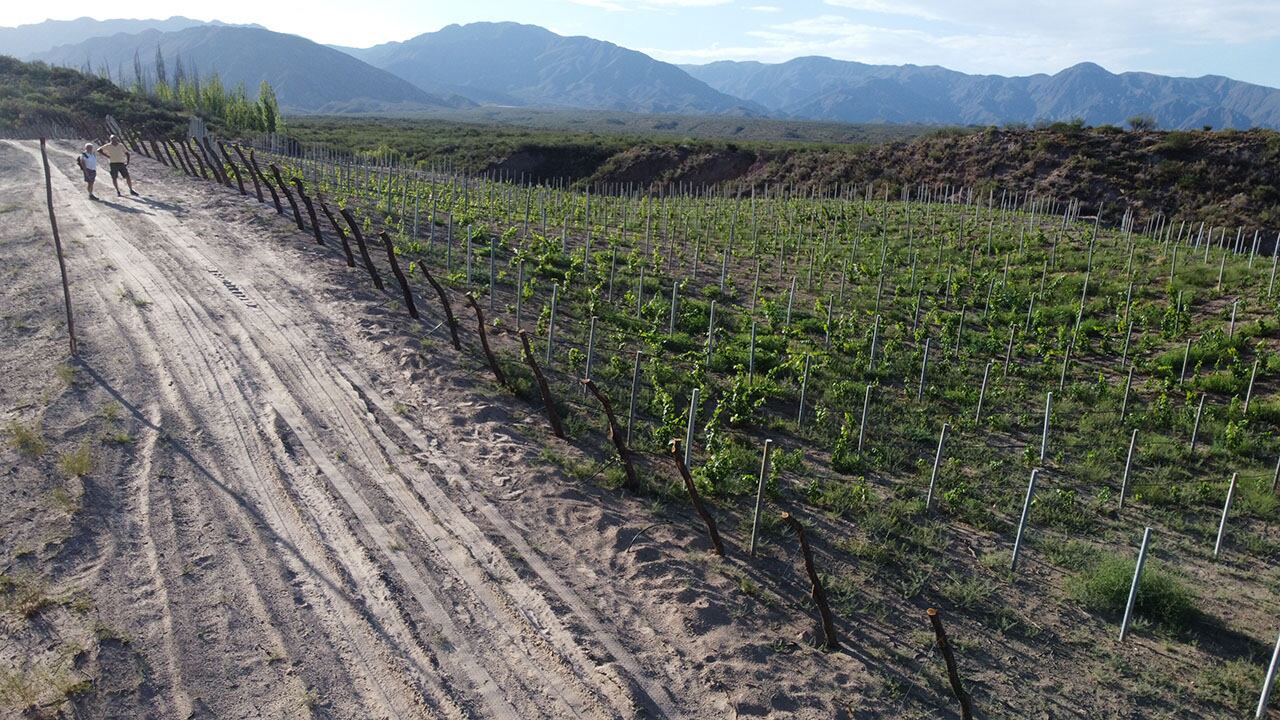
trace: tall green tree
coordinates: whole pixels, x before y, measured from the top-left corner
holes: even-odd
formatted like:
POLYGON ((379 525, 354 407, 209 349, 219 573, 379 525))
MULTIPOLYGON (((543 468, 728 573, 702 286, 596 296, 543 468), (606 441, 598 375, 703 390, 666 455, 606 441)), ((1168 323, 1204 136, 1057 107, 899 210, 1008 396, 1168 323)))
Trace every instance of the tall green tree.
POLYGON ((276 132, 282 128, 282 122, 280 116, 277 98, 274 90, 267 81, 263 80, 260 84, 258 101, 260 114, 262 119, 262 128, 267 132, 276 132))

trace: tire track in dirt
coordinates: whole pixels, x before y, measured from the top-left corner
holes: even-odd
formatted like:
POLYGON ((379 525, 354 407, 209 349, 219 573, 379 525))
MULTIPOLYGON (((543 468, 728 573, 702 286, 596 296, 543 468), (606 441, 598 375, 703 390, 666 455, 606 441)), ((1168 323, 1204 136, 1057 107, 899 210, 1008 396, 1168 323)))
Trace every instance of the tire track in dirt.
MULTIPOLYGON (((421 476, 428 471, 418 458, 425 455, 442 467, 455 466, 376 393, 365 393, 359 388, 374 386, 351 366, 326 355, 303 365, 313 372, 326 372, 325 382, 318 381, 313 389, 330 395, 334 407, 344 408, 343 396, 358 398, 367 421, 347 424, 348 432, 361 437, 365 428, 376 435, 374 447, 380 449, 391 468, 417 464, 424 473, 396 474, 411 484, 423 500, 401 496, 401 508, 416 502, 446 525, 469 552, 470 560, 462 559, 456 551, 451 556, 455 572, 465 575, 482 599, 493 597, 485 592, 488 582, 470 569, 473 561, 489 571, 491 579, 500 582, 521 611, 514 619, 528 625, 534 634, 560 644, 561 658, 573 657, 581 665, 603 671, 588 659, 541 596, 520 580, 502 554, 443 491, 435 480, 421 476), (362 404, 372 401, 384 417, 389 418, 414 450, 412 454, 382 431, 371 413, 362 404), (342 385, 347 392, 335 397, 328 388, 342 385), (534 622, 529 610, 546 620, 542 625, 534 622), (534 606, 527 611, 520 603, 534 606)), ((608 681, 627 694, 639 691, 642 700, 650 709, 669 717, 679 715, 667 690, 646 680, 648 674, 587 607, 584 601, 543 562, 510 523, 503 519, 491 503, 474 492, 465 498, 472 508, 479 508, 524 560, 589 629, 593 637, 630 676, 630 681, 611 676, 608 681)), ((444 542, 436 522, 423 522, 423 514, 414 514, 415 524, 436 542, 444 542)), ((305 330, 299 326, 275 327, 282 337, 305 330)), ((308 336, 304 345, 314 347, 318 340, 308 336)), ((280 363, 285 373, 297 365, 280 363)), ((289 317, 289 313, 280 309, 274 316, 289 317)), ((624 714, 629 708, 620 707, 615 710, 624 714)), ((260 319, 255 316, 246 319, 252 322, 260 319)), ((496 610, 492 600, 485 601, 496 610)), ((295 345, 280 351, 297 349, 295 345)), ((269 332, 259 337, 272 337, 269 332)), ((269 357, 282 357, 274 352, 269 357)))
MULTIPOLYGON (((184 294, 171 286, 158 286, 154 284, 161 276, 154 271, 140 275, 136 269, 150 267, 146 257, 126 253, 114 243, 93 243, 94 249, 105 250, 103 257, 109 258, 118 269, 122 269, 138 287, 149 290, 151 296, 163 303, 173 302, 172 311, 177 312, 177 302, 184 294)), ((184 347, 200 348, 202 343, 208 344, 207 338, 198 338, 192 334, 201 328, 201 321, 179 324, 178 327, 186 331, 186 337, 167 335, 152 330, 152 334, 131 334, 125 333, 121 347, 130 347, 136 350, 146 350, 157 347, 166 347, 173 351, 177 351, 184 347)), ((164 370, 161 356, 157 353, 147 353, 154 356, 161 368, 159 378, 150 382, 150 387, 169 388, 177 382, 188 378, 175 377, 164 370)), ((92 221, 99 225, 104 224, 113 230, 112 236, 119 238, 128 237, 110 216, 91 216, 92 221)), ((205 373, 193 373, 197 381, 215 373, 215 366, 225 366, 226 362, 220 361, 215 363, 202 356, 205 373)), ((99 289, 96 293, 101 304, 107 307, 106 315, 111 318, 111 301, 99 289)), ((83 201, 79 205, 72 203, 73 216, 84 215, 87 208, 93 208, 83 201)), ((62 181, 66 195, 77 197, 61 175, 55 175, 55 181, 62 181)), ((391 714, 381 712, 375 713, 384 716, 406 716, 405 709, 412 707, 410 704, 391 714)), ((157 431, 150 436, 153 448, 161 424, 152 419, 151 427, 157 431)), ((148 482, 154 473, 148 465, 139 476, 148 482)), ((229 492, 223 479, 211 475, 207 479, 222 486, 225 491, 229 492)), ((186 370, 195 365, 189 362, 179 362, 174 364, 179 371, 186 370)), ((389 675, 393 677, 398 674, 384 672, 393 668, 389 666, 377 673, 364 673, 373 676, 389 675)), ((139 514, 144 522, 150 520, 152 516, 148 508, 139 514)), ((155 578, 163 577, 163 571, 154 567, 151 574, 155 578)), ((171 649, 174 645, 170 644, 170 659, 178 658, 181 654, 171 649)), ((185 402, 180 403, 189 408, 195 407, 195 403, 185 402)), ((261 556, 271 553, 270 549, 262 548, 261 556)), ((235 548, 239 543, 233 542, 222 544, 235 548)), ((171 620, 169 613, 161 613, 165 620, 171 620)), ((303 653, 311 651, 305 646, 298 649, 303 653)), ((253 468, 254 464, 249 457, 248 467, 253 468)), ((198 464, 194 457, 188 457, 193 464, 198 464)), ((198 426, 205 423, 197 421, 191 424, 198 426)), ((252 534, 252 527, 243 529, 252 534)), ((355 717, 364 717, 364 714, 354 714, 355 717)), ((241 502, 237 497, 234 502, 241 502)), ((181 685, 175 682, 175 687, 181 685)))
MULTIPOLYGON (((387 454, 363 428, 368 425, 366 408, 342 404, 340 399, 331 396, 332 376, 322 383, 313 371, 307 374, 312 385, 305 394, 297 392, 276 394, 273 404, 286 418, 292 431, 302 439, 312 459, 338 488, 366 529, 378 527, 372 513, 358 493, 345 479, 338 468, 304 427, 304 412, 291 401, 293 397, 329 396, 332 400, 331 409, 340 409, 346 437, 359 439, 357 446, 368 468, 386 467, 387 454)), ((428 520, 421 514, 413 514, 411 521, 448 562, 454 572, 466 576, 467 582, 497 621, 490 623, 490 631, 505 636, 505 641, 531 652, 527 641, 509 627, 509 621, 524 621, 524 616, 490 592, 487 581, 471 571, 463 548, 432 518, 428 520), (506 617, 497 616, 505 610, 506 617)), ((255 355, 253 366, 277 365, 280 376, 269 387, 294 387, 309 380, 295 368, 314 364, 318 359, 296 358, 297 362, 279 362, 279 358, 299 354, 296 345, 267 348, 267 354, 258 356, 253 339, 244 338, 241 349, 255 355)), ((557 687, 559 697, 551 698, 564 702, 576 717, 590 711, 580 692, 562 686, 563 678, 552 679, 542 675, 527 683, 531 691, 557 687)), ((468 644, 439 603, 438 610, 433 619, 442 625, 451 644, 464 645, 468 644)), ((389 549, 395 541, 390 533, 379 543, 403 577, 412 577, 401 555, 389 549)), ((398 483, 388 487, 401 507, 413 507, 419 503, 404 492, 398 483)), ((498 707, 500 696, 494 684, 489 700, 491 708, 498 707)), ((414 587, 413 591, 422 605, 432 602, 423 596, 423 588, 414 587)), ((288 329, 275 326, 274 330, 283 334, 288 329)), ((185 234, 181 229, 172 229, 180 236, 185 234)), ((258 339, 271 335, 259 333, 258 339)), ((473 672, 484 672, 478 666, 473 672)))
MULTIPOLYGON (((323 558, 336 583, 360 588, 363 608, 349 607, 329 629, 331 637, 351 639, 353 621, 398 625, 398 638, 412 637, 416 648, 392 641, 399 654, 413 656, 434 707, 450 716, 466 716, 480 702, 488 715, 629 716, 642 706, 648 715, 680 716, 674 699, 585 602, 525 541, 520 530, 462 477, 461 466, 398 413, 354 364, 299 295, 314 292, 280 271, 281 286, 261 287, 240 271, 243 263, 279 264, 278 252, 221 238, 199 237, 161 202, 152 213, 115 218, 82 200, 73 211, 109 228, 102 252, 179 320, 181 334, 169 323, 146 323, 146 332, 126 344, 166 348, 156 358, 168 371, 161 385, 197 388, 224 410, 209 417, 200 400, 185 401, 166 391, 166 403, 186 407, 188 426, 229 424, 233 436, 216 438, 222 467, 212 480, 224 486, 234 477, 279 536, 308 559, 323 558), (412 559, 396 548, 405 531, 428 552, 412 559), (440 630, 445 643, 425 643, 418 628, 423 617, 440 630), (504 553, 512 553, 534 576, 525 581, 504 553), (407 588, 417 608, 404 608, 395 586, 407 588), (440 683, 431 683, 432 654, 443 664, 440 683), (559 614, 565 607, 585 631, 569 628, 559 614), (429 582, 424 572, 445 573, 449 580, 429 582), (505 696, 519 686, 518 710, 505 696), (316 478, 292 456, 299 449, 316 478), (467 517, 478 512, 488 532, 467 517), (259 472, 270 465, 287 470, 259 472)), ((381 686, 368 658, 381 652, 355 640, 342 660, 380 699, 362 698, 370 709, 404 710, 381 686)), ((304 579, 310 597, 338 610, 344 601, 309 578, 317 572, 285 555, 291 571, 304 579)), ((252 587, 254 574, 244 570, 243 580, 252 587)), ((259 541, 260 555, 273 549, 259 541)), ((67 180, 65 192, 79 198, 67 180)))
MULTIPOLYGON (((378 528, 379 526, 370 512, 361 512, 361 510, 367 510, 367 506, 361 509, 362 502, 352 491, 347 493, 346 500, 354 507, 356 507, 358 515, 364 515, 361 519, 368 528, 378 528)), ((412 568, 403 562, 397 562, 398 556, 393 552, 389 552, 385 553, 397 568, 402 577, 414 578, 412 568)), ((491 711, 497 706, 500 699, 497 689, 494 684, 490 684, 490 689, 488 698, 491 711)), ((313 447, 311 454, 316 459, 325 459, 326 455, 319 448, 313 447)), ((330 479, 336 478, 340 478, 340 475, 330 463, 327 474, 330 475, 330 479)), ((580 700, 574 704, 578 707, 572 710, 573 715, 580 715, 579 709, 583 707, 580 700)), ((196 323, 187 323, 189 328, 193 324, 197 325, 213 319, 211 318, 199 318, 196 323)), ((132 263, 135 269, 138 266, 146 266, 145 261, 137 261, 143 259, 138 259, 132 263)), ((292 424, 301 427, 301 414, 295 417, 292 424)), ((389 532, 384 539, 384 545, 389 547, 390 540, 389 532)), ((419 599, 425 606, 429 604, 419 592, 419 599)), ((554 683, 547 683, 548 678, 539 678, 543 684, 549 685, 554 683)), ((439 611, 439 615, 441 615, 448 619, 442 607, 439 611)), ((153 273, 148 273, 147 279, 152 279, 153 273)), ((259 359, 259 364, 265 364, 265 360, 259 359)), ((301 437, 306 438, 305 433, 298 433, 301 437)), ((504 715, 499 712, 493 712, 493 715, 504 715)), ((425 582, 418 583, 425 588, 425 582)), ((116 233, 120 237, 124 237, 122 233, 116 233)), ((321 461, 319 465, 324 466, 325 462, 321 461)), ((197 241, 192 236, 191 241, 197 241)), ((211 326, 216 328, 216 322, 211 326)), ((193 345, 199 345, 197 340, 193 345)), ((239 347, 239 350, 244 350, 244 347, 239 347)), ((389 550, 388 547, 384 547, 383 550, 389 550)), ((192 307, 191 311, 195 311, 195 307, 192 307)), ((160 295, 159 291, 156 295, 160 295)))

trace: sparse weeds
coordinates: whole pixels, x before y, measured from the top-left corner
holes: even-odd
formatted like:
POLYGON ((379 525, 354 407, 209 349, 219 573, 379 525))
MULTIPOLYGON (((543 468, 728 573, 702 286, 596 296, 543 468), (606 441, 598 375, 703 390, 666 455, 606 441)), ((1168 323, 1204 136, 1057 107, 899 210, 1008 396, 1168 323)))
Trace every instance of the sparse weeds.
POLYGON ((149 309, 152 305, 152 301, 136 294, 133 289, 126 286, 121 288, 119 295, 121 300, 129 303, 136 308, 144 311, 149 309))
POLYGON ((80 478, 92 472, 94 462, 91 448, 87 443, 73 450, 58 455, 57 466, 60 472, 67 478, 80 478))
MULTIPOLYGON (((1165 629, 1176 632, 1185 629, 1197 615, 1196 598, 1186 584, 1152 558, 1144 567, 1135 604, 1135 613, 1140 617, 1165 629)), ((1091 611, 1116 616, 1123 614, 1135 568, 1135 559, 1109 554, 1103 556, 1094 564, 1072 579, 1068 587, 1071 596, 1091 611)))
POLYGON ((57 600, 51 593, 46 581, 37 575, 24 572, 12 576, 0 574, 0 610, 28 620, 49 606, 56 605, 57 600))
POLYGON ((10 422, 6 429, 10 437, 11 445, 17 449, 24 456, 34 459, 44 454, 48 448, 38 424, 23 424, 15 420, 10 422))

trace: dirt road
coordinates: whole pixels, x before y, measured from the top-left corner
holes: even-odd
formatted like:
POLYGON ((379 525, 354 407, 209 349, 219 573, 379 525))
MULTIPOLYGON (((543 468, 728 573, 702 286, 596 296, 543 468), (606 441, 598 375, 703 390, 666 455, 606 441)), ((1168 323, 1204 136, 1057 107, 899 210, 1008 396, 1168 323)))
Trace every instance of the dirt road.
MULTIPOLYGON (((52 147, 56 207, 68 258, 83 360, 66 364, 57 276, 48 236, 38 148, 33 142, 0 144, 0 194, 5 290, 2 420, 38 428, 52 448, 29 457, 7 448, 4 526, 8 576, 44 589, 43 628, 10 627, 14 643, 2 653, 21 672, 43 672, 64 697, 32 690, 32 705, 88 717, 329 717, 356 718, 732 717, 730 693, 703 666, 715 656, 715 629, 730 625, 726 578, 691 590, 692 555, 620 550, 649 520, 616 498, 566 483, 539 460, 540 448, 512 427, 534 421, 488 391, 439 344, 420 344, 423 331, 332 256, 255 201, 141 159, 134 170, 140 198, 118 198, 99 180, 100 204, 87 199, 67 147, 52 147), (93 470, 78 475, 61 464, 76 445, 90 448, 93 470)), ((678 548, 694 541, 697 534, 667 527, 651 533, 678 548)))

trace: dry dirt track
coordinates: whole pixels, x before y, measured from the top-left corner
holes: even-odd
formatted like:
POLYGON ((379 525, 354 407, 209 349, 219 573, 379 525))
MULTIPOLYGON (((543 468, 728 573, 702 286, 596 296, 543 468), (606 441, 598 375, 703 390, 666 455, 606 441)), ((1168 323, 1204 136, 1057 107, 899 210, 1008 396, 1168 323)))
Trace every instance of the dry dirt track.
MULTIPOLYGON (((673 567, 672 560, 636 553, 636 577, 650 576, 649 588, 616 583, 596 552, 617 552, 626 522, 584 507, 597 500, 568 493, 557 506, 538 506, 545 497, 527 486, 538 449, 508 432, 509 424, 527 421, 474 399, 475 392, 442 379, 463 374, 442 357, 444 342, 424 351, 430 371, 414 370, 413 337, 398 329, 402 316, 321 249, 312 248, 257 203, 143 160, 134 168, 143 197, 117 199, 104 179, 97 190, 109 203, 91 203, 73 174, 71 151, 54 147, 54 193, 71 274, 83 355, 80 371, 91 391, 120 405, 136 431, 131 448, 86 491, 84 524, 57 564, 76 584, 92 588, 98 616, 118 619, 147 670, 114 694, 96 692, 77 709, 87 717, 334 717, 357 718, 732 717, 730 691, 713 691, 700 668, 715 650, 683 640, 689 619, 670 607, 707 605, 686 583, 643 567, 673 567)), ((34 142, 0 144, 5 201, 21 202, 27 217, 43 222, 38 149, 34 142)), ((706 629, 729 623, 713 606, 699 615, 706 629)), ((53 305, 57 288, 47 286, 38 303, 53 305)), ((11 245, 10 261, 52 263, 52 257, 18 259, 11 245)))

